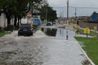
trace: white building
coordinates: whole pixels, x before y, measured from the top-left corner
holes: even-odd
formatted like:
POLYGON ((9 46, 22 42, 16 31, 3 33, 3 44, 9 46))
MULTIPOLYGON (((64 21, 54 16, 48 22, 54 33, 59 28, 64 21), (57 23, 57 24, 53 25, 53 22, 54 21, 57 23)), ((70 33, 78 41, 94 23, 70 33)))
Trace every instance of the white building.
MULTIPOLYGON (((3 28, 7 27, 7 19, 5 14, 3 13, 1 13, 0 18, 0 27, 3 28)), ((11 22, 10 25, 14 25, 14 18, 12 18, 10 22, 11 22)))
POLYGON ((7 21, 6 17, 4 13, 1 13, 0 20, 0 27, 2 28, 7 27, 7 21))

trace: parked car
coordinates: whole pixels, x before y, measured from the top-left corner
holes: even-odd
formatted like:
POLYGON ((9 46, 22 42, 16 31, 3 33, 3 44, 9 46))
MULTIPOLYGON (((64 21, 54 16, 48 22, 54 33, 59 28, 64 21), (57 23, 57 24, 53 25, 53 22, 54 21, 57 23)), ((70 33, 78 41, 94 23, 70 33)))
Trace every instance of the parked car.
POLYGON ((41 19, 39 18, 33 18, 32 23, 33 21, 33 29, 36 30, 42 23, 41 19))
POLYGON ((41 19, 37 18, 33 18, 33 25, 40 26, 42 23, 41 19))
POLYGON ((49 22, 45 25, 48 26, 52 26, 53 25, 52 22, 49 22))
POLYGON ((21 24, 21 25, 18 31, 18 36, 29 36, 33 35, 33 32, 31 24, 21 24))

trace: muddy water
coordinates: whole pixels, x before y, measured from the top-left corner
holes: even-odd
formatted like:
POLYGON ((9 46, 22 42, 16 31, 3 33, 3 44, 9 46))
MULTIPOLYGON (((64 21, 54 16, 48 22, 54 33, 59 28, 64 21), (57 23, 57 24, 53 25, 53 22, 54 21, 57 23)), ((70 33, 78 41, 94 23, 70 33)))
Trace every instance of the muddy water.
MULTIPOLYGON (((13 32, 13 33, 2 38, 0 38, 0 65, 81 65, 81 61, 84 59, 81 55, 82 53, 79 47, 78 48, 78 44, 76 44, 76 42, 70 40, 70 41, 63 39, 60 37, 60 40, 57 36, 57 38, 53 37, 49 37, 45 36, 42 32, 38 31, 35 35, 34 33, 34 36, 26 37, 19 37, 17 36, 17 32, 13 32)), ((59 34, 58 36, 60 36, 59 34)))
POLYGON ((45 38, 41 39, 35 39, 31 37, 23 37, 19 38, 17 37, 13 39, 9 38, 5 38, 1 39, 0 44, 0 65, 1 65, 1 63, 3 64, 7 64, 11 65, 9 64, 18 65, 16 64, 21 65, 42 65, 44 60, 46 61, 46 59, 43 59, 48 56, 44 54, 46 53, 44 52, 47 52, 47 45, 45 43, 46 39, 45 41, 45 38))

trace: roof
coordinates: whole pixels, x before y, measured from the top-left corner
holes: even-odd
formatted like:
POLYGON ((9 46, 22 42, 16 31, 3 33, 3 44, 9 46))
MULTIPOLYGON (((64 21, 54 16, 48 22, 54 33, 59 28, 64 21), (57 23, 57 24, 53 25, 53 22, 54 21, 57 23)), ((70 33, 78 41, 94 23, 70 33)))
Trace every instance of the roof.
POLYGON ((92 23, 97 22, 98 22, 98 13, 95 12, 91 15, 90 22, 94 22, 92 23))

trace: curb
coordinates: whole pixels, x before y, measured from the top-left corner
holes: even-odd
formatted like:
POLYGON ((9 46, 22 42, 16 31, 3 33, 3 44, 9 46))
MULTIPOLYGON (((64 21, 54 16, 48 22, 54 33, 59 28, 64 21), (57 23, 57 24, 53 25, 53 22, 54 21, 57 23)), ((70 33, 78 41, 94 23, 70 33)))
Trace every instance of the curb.
POLYGON ((79 44, 79 46, 84 55, 87 59, 88 60, 90 60, 88 61, 92 64, 90 65, 95 65, 93 61, 88 57, 87 53, 83 50, 78 41, 75 39, 77 42, 77 44, 79 44))

